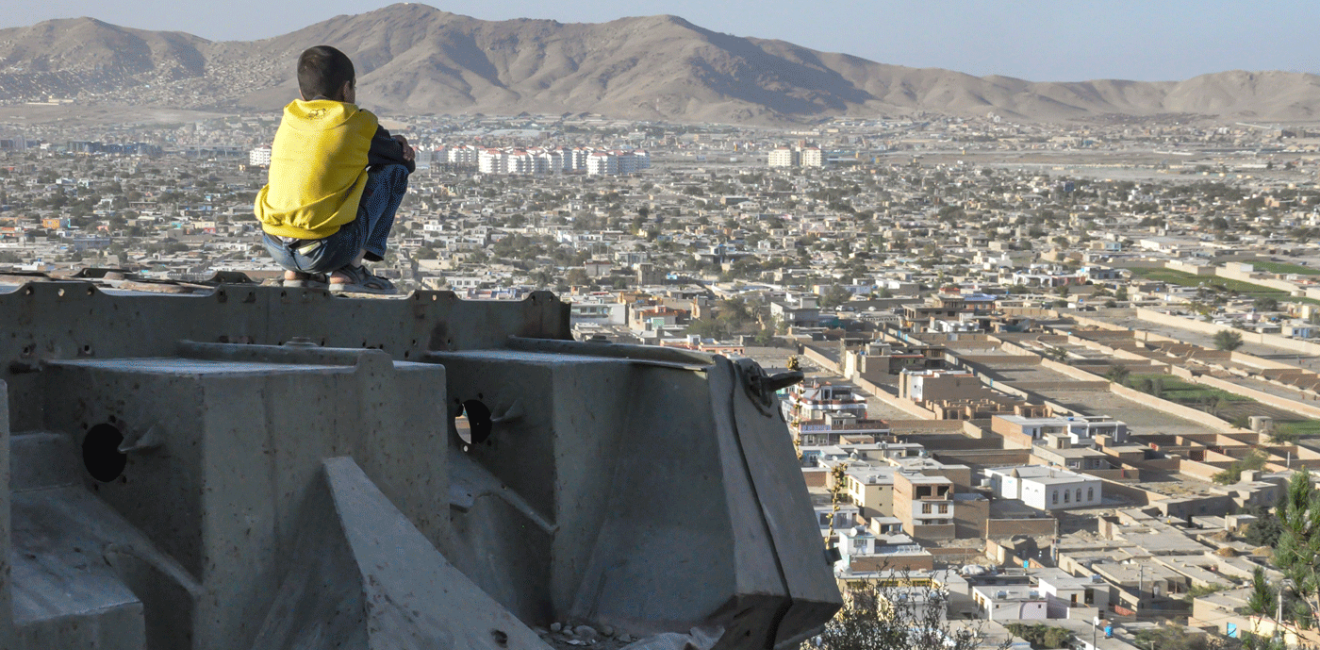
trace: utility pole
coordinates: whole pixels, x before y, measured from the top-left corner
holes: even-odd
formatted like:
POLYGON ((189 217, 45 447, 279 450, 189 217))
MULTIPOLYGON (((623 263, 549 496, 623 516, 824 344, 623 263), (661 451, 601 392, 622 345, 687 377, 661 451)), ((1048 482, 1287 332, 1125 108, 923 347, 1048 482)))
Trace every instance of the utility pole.
POLYGON ((1144 563, 1139 565, 1139 583, 1137 605, 1137 609, 1140 610, 1141 606, 1142 593, 1144 590, 1144 563))

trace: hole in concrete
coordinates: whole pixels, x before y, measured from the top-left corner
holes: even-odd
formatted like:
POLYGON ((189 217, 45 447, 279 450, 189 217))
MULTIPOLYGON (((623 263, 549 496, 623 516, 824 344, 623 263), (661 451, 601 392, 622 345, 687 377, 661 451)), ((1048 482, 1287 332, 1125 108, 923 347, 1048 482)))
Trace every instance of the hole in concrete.
POLYGON ((467 400, 462 403, 463 408, 462 412, 455 420, 456 428, 461 439, 468 445, 475 445, 483 443, 490 437, 493 426, 490 409, 479 400, 467 400))
POLYGON ((495 643, 502 648, 508 647, 508 635, 504 631, 498 630, 492 630, 492 636, 495 643))
POLYGON ((124 439, 119 429, 108 423, 95 425, 87 432, 82 445, 82 452, 84 464, 90 475, 99 482, 108 483, 120 477, 126 467, 127 456, 117 450, 124 439))

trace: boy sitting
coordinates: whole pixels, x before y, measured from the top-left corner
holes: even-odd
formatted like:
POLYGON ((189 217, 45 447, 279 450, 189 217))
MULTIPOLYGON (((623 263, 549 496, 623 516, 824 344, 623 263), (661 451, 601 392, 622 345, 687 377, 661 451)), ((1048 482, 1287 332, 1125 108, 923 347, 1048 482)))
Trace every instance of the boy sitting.
POLYGON ((371 113, 355 106, 355 69, 350 59, 334 47, 314 46, 301 54, 296 71, 302 98, 287 105, 273 143, 267 185, 258 193, 253 210, 264 231, 263 243, 276 262, 285 269, 285 286, 326 286, 333 292, 396 293, 393 284, 362 267, 363 260, 382 261, 396 212, 407 187, 407 176, 415 170, 414 152, 403 136, 391 136, 371 113))

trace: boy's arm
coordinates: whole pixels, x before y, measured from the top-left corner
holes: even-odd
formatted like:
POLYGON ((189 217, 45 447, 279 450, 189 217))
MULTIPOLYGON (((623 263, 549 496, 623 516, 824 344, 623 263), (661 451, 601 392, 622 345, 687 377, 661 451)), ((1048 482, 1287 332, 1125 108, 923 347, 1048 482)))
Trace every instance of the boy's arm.
POLYGON ((403 144, 390 135, 386 129, 378 126, 377 130, 371 141, 368 157, 368 165, 373 166, 395 164, 406 166, 410 173, 415 172, 415 161, 409 157, 405 157, 403 144))

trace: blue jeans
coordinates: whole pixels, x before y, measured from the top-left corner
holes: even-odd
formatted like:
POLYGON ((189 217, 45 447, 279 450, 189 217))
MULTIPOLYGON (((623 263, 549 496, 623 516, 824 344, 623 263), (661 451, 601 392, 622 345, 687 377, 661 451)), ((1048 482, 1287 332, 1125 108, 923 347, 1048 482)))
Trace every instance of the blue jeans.
POLYGON ((286 270, 313 274, 330 273, 348 266, 361 251, 365 250, 365 259, 379 262, 385 254, 387 238, 392 228, 397 210, 407 189, 408 169, 401 165, 387 165, 369 170, 368 179, 361 198, 356 217, 352 222, 345 224, 334 234, 319 240, 300 240, 289 243, 269 234, 264 234, 263 243, 275 262, 286 270))

